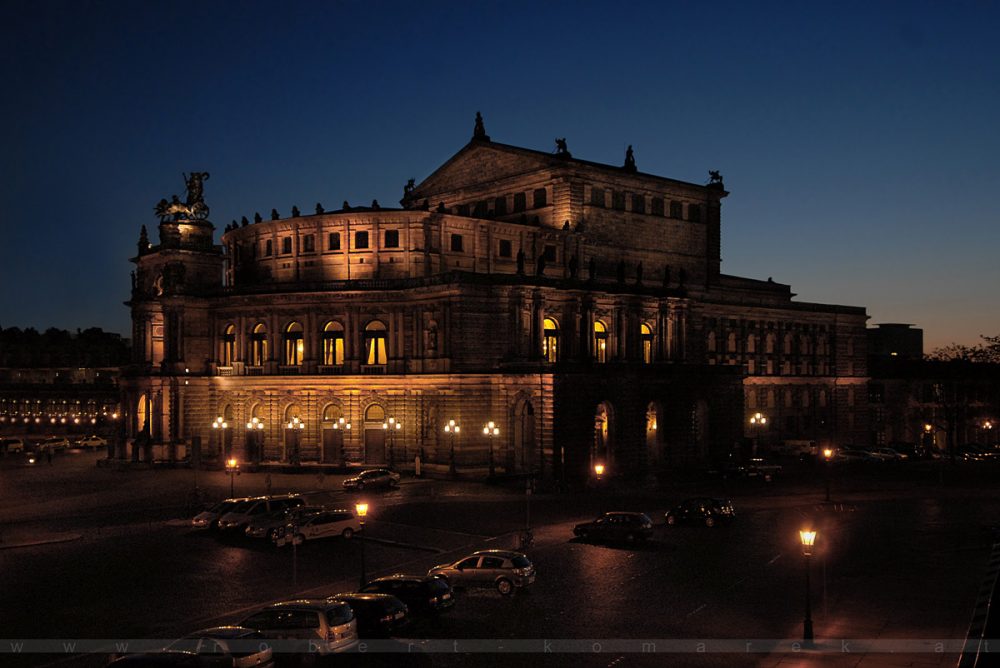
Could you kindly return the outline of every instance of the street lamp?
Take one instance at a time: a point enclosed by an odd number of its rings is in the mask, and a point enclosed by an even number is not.
[[[262,456],[264,422],[257,417],[254,417],[246,423],[248,444],[251,450],[249,459],[255,464],[260,463]]]
[[[212,424],[213,432],[219,434],[218,438],[219,450],[222,451],[225,444],[225,439],[224,435],[229,426],[223,417],[218,416]],[[231,454],[227,452],[224,454],[228,455]]]
[[[495,476],[495,467],[493,438],[499,435],[500,431],[493,421],[490,421],[484,425],[483,432],[487,437],[489,445],[489,475],[491,478]]]
[[[460,426],[452,419],[444,426],[444,431],[450,434],[450,453],[449,473],[452,477],[456,475],[455,450],[455,437],[460,431]]]
[[[359,501],[356,505],[356,513],[358,517],[360,525],[360,533],[364,533],[365,518],[368,511],[368,503]],[[365,551],[365,543],[363,534],[360,541],[361,545],[361,561],[360,582],[359,589],[364,587],[366,583],[366,576]]]
[[[234,480],[235,476],[239,471],[239,464],[237,458],[230,458],[226,460],[226,469],[230,476],[230,498],[234,498]]]
[[[753,457],[756,458],[757,456],[759,444],[759,428],[767,424],[767,420],[766,416],[759,412],[756,412],[750,419],[749,421],[754,430]]]
[[[394,417],[389,417],[387,421],[383,423],[382,428],[389,433],[389,458],[390,468],[394,468],[395,464],[394,451],[394,433],[402,429],[402,422],[396,421]]]
[[[833,451],[830,447],[823,449],[825,486],[826,490],[825,501],[829,503],[831,499],[830,488],[830,467],[833,455]]]
[[[991,439],[991,433],[994,425],[991,420],[984,420],[982,424],[982,428],[984,432],[984,446],[989,447]]]
[[[299,453],[299,449],[300,431],[305,429],[305,424],[301,421],[299,417],[295,416],[290,419],[286,426],[289,441],[292,447],[292,451],[289,460],[291,464],[296,466],[300,464]]]
[[[810,581],[810,559],[817,534],[816,530],[807,529],[799,531],[806,567],[805,610],[805,617],[803,623],[803,640],[807,643],[811,645],[814,638],[811,614]]]

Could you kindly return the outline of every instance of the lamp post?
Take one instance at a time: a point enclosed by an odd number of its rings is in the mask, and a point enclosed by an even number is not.
[[[455,420],[451,419],[444,427],[444,431],[450,435],[449,474],[453,477],[457,474],[455,459],[455,438],[458,433],[460,433],[460,425],[457,424]]]
[[[220,452],[222,452],[225,444],[225,439],[224,435],[229,426],[223,417],[218,416],[212,424],[213,432],[214,433],[218,434],[218,448]],[[225,452],[224,454],[228,456],[231,453]]]
[[[288,440],[291,446],[291,453],[289,457],[289,461],[292,465],[296,466],[300,465],[299,443],[301,431],[305,428],[305,424],[297,416],[292,418],[286,425]]]
[[[803,623],[803,640],[810,646],[814,638],[813,628],[813,624],[811,616],[810,579],[810,559],[817,534],[816,530],[806,529],[799,532],[805,560],[805,572],[806,576],[805,587],[805,617]]]
[[[230,476],[230,498],[234,498],[234,480],[235,476],[239,471],[239,464],[237,459],[233,458],[226,459],[226,469]]]
[[[393,417],[389,417],[387,421],[383,423],[382,428],[388,433],[389,439],[389,460],[390,468],[394,468],[395,464],[394,447],[394,433],[402,429],[402,423]]]
[[[246,423],[247,435],[247,444],[250,450],[248,459],[255,464],[259,464],[262,458],[264,422],[256,417],[254,417]]]
[[[363,534],[360,539],[361,547],[361,559],[360,582],[359,589],[364,587],[366,582],[365,543]],[[356,513],[359,519],[360,527],[360,533],[364,534],[365,517],[368,511],[368,503],[359,501],[356,505]]]
[[[601,462],[596,462],[593,467],[593,471],[595,478],[595,486],[600,487],[603,485],[606,468],[605,464]]]
[[[831,502],[830,483],[830,468],[833,454],[833,450],[830,448],[825,448],[823,451],[825,487],[825,502]]]
[[[983,445],[988,449],[990,448],[991,444],[991,435],[994,425],[992,420],[983,420],[982,427],[984,435],[984,441]]]
[[[351,430],[352,426],[350,422],[346,421],[344,417],[340,417],[333,425],[333,430],[342,430],[346,432]],[[342,466],[345,464],[343,453],[343,437],[341,440],[341,448],[338,457],[339,457],[338,464]]]
[[[750,419],[749,421],[754,430],[754,439],[752,453],[752,457],[756,458],[758,453],[759,443],[759,428],[767,424],[767,420],[766,416],[759,412],[756,412]]]
[[[500,431],[493,421],[490,421],[483,426],[483,434],[487,436],[489,447],[489,477],[491,478],[495,476],[495,465],[493,439],[499,435]]]

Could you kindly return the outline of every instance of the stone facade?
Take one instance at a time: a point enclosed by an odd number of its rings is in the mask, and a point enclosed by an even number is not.
[[[217,247],[208,223],[171,219],[160,222],[160,245],[140,242],[132,307],[136,356],[123,384],[129,429],[160,441],[203,440],[208,451],[230,450],[245,459],[408,466],[419,452],[430,472],[527,473],[558,481],[583,481],[597,461],[617,474],[636,477],[671,467],[701,467],[726,458],[747,434],[746,411],[769,411],[781,419],[768,437],[850,439],[866,430],[863,403],[851,403],[857,387],[865,388],[865,310],[795,302],[788,286],[724,275],[720,271],[721,179],[699,185],[494,142],[476,137],[423,182],[408,188],[399,208],[359,207],[228,227]],[[501,432],[488,438],[482,428],[491,420]],[[265,426],[250,436],[246,426],[254,418]],[[221,416],[229,429],[210,427]],[[461,431],[443,430],[454,419]]]

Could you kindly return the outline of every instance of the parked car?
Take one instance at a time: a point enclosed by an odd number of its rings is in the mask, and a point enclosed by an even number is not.
[[[847,448],[841,448],[835,453],[833,458],[835,462],[846,463],[857,463],[879,461],[874,456],[869,453],[862,450]]]
[[[273,510],[290,508],[304,505],[304,501],[298,494],[288,494],[288,495],[265,497],[256,497],[242,502],[220,517],[218,523],[219,529],[226,532],[245,533],[246,528],[252,520]]]
[[[450,609],[454,604],[452,588],[444,578],[430,575],[413,575],[395,574],[371,581],[361,588],[361,593],[377,593],[390,594],[402,600],[413,613],[440,613]]]
[[[349,540],[355,532],[360,531],[360,523],[352,509],[344,510],[327,510],[302,517],[290,524],[277,528],[273,540],[278,547],[291,544],[300,545],[307,540],[314,540],[339,536]]]
[[[76,441],[75,446],[83,448],[105,448],[108,444],[107,440],[97,435],[91,435],[80,438]]]
[[[250,522],[245,531],[247,536],[253,538],[265,538],[272,541],[277,537],[279,529],[284,528],[287,524],[299,521],[303,518],[325,511],[323,506],[299,506],[292,508],[281,508],[273,510],[269,513],[257,517]]]
[[[51,436],[42,441],[38,447],[39,452],[51,451],[54,452],[66,450],[70,445],[69,441],[64,437]]]
[[[428,575],[443,577],[453,587],[495,587],[500,594],[507,595],[513,594],[516,589],[526,587],[534,582],[536,573],[532,562],[522,553],[504,550],[481,550],[455,562],[436,566],[428,571]]]
[[[265,641],[265,636],[255,629],[238,626],[224,626],[204,629],[188,635],[170,644],[166,650],[187,652],[209,658],[212,666],[241,668],[273,666],[273,657],[272,650]]]
[[[154,668],[160,667],[167,668],[207,668],[218,665],[213,663],[210,658],[190,652],[176,651],[163,651],[137,654],[130,654],[116,657],[108,663],[108,667],[121,668],[143,668],[147,667]]]
[[[623,540],[629,542],[645,540],[651,537],[653,532],[652,521],[647,515],[637,512],[608,512],[593,521],[579,524],[574,527],[574,534],[582,539],[617,541]]]
[[[684,523],[696,523],[703,524],[708,527],[713,527],[720,523],[728,523],[735,519],[735,510],[730,500],[717,498],[703,497],[698,497],[685,500],[665,513],[666,524],[673,525]]]
[[[362,471],[356,476],[348,478],[343,481],[343,487],[348,490],[356,490],[361,491],[365,489],[381,488],[388,489],[399,484],[400,479],[400,475],[388,468],[375,468]]]
[[[208,528],[212,530],[217,530],[219,518],[234,509],[238,504],[249,501],[249,497],[242,498],[233,498],[224,500],[201,512],[192,519],[192,527],[197,528]]]
[[[880,454],[892,461],[899,462],[909,460],[909,455],[906,453],[898,451],[892,448],[885,447],[876,449],[875,452]]]
[[[5,438],[0,440],[0,452],[7,453],[23,452],[25,448],[23,439],[18,438]]]
[[[326,654],[346,651],[354,648],[358,641],[357,624],[353,610],[347,603],[331,600],[304,599],[273,604],[248,616],[240,622],[239,626],[255,629],[268,639],[303,640],[303,650]]]
[[[357,623],[358,633],[361,638],[386,638],[409,623],[409,610],[405,603],[395,596],[387,594],[371,593],[345,593],[332,596],[327,600],[348,603],[354,612]]]

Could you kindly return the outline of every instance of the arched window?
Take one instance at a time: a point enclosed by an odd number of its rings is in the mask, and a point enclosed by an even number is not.
[[[387,340],[386,327],[382,322],[376,320],[369,323],[365,328],[364,336],[365,354],[365,363],[369,365],[383,365],[387,364],[387,351],[386,344]]]
[[[268,349],[267,330],[265,324],[257,324],[253,329],[251,335],[251,358],[250,362],[252,366],[263,366],[268,358]]]
[[[773,354],[775,351],[775,347],[776,337],[773,332],[769,332],[766,336],[765,343],[765,352],[768,354]]]
[[[553,318],[545,318],[543,321],[543,332],[542,351],[544,359],[551,363],[557,362],[559,358],[559,329],[558,324]]]
[[[754,334],[749,334],[747,338],[747,353],[756,353],[757,341],[757,336]]]
[[[366,422],[382,423],[385,419],[385,410],[380,404],[371,404],[365,411],[364,418]]]
[[[737,337],[735,332],[729,332],[727,338],[726,349],[728,353],[733,353],[737,352]]]
[[[331,321],[325,325],[322,336],[323,344],[323,358],[322,364],[328,366],[339,366],[344,364],[344,328],[339,322]]]
[[[606,327],[604,323],[600,321],[595,321],[593,327],[593,356],[595,361],[599,363],[605,363],[607,360],[607,344],[608,336]]]
[[[708,352],[712,353],[716,352],[716,346],[717,348],[716,339],[716,334],[714,331],[710,331],[707,336],[707,341],[706,346]]]
[[[296,366],[302,364],[304,350],[303,331],[302,325],[297,322],[292,322],[286,328],[284,334],[284,352],[283,363],[290,366],[294,365]]]
[[[786,333],[783,340],[783,352],[786,356],[792,354],[793,337],[791,333]]]
[[[225,329],[221,339],[220,366],[228,367],[232,365],[235,359],[235,349],[236,343],[235,326],[230,323]]]
[[[640,325],[640,334],[642,361],[646,364],[652,363],[653,359],[653,333],[651,327],[647,324],[644,323]]]

